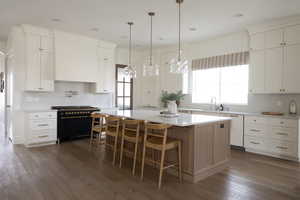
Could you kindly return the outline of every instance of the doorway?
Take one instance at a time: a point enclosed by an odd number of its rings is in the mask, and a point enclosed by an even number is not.
[[[133,102],[133,79],[128,76],[125,75],[124,72],[126,65],[116,65],[116,100],[115,98],[116,107],[117,107],[121,110],[128,110],[132,109],[133,105],[132,106]]]

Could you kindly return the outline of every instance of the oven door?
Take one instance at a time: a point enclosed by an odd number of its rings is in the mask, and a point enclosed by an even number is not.
[[[58,121],[58,137],[60,142],[76,139],[82,138],[89,137],[91,132],[91,128],[92,120],[90,116],[61,116],[59,120]]]

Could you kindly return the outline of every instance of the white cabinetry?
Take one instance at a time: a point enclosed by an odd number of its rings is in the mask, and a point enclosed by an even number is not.
[[[250,69],[249,78],[250,92],[255,93],[300,93],[300,80],[298,75],[300,71],[299,63],[300,59],[299,57],[300,49],[300,25],[293,25],[295,26],[290,26],[253,34],[250,38],[250,47],[251,51],[250,56]]]
[[[245,145],[246,151],[258,153],[287,159],[296,160],[298,159],[298,119],[286,119],[265,117],[247,116],[245,118]]]
[[[98,66],[97,71],[97,80],[93,88],[93,92],[98,93],[113,93],[115,88],[115,76],[116,71],[115,64],[115,46],[116,45],[107,43],[101,42],[97,49]]]
[[[53,38],[51,34],[47,31],[42,29],[34,28],[28,26],[24,26],[25,38],[25,51],[26,73],[26,77],[25,90],[30,91],[38,91],[45,92],[54,91],[54,70],[53,59],[54,61],[53,52]]]
[[[57,140],[57,113],[55,112],[27,112],[25,116],[26,127],[25,128],[25,146],[28,147],[47,145],[51,144],[55,144]]]
[[[59,31],[55,31],[55,80],[63,81],[86,82],[96,82],[97,80],[98,69],[97,56],[97,45],[98,41],[94,39],[78,35],[63,32]]]

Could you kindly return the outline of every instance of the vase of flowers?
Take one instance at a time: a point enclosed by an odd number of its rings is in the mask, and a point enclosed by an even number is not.
[[[164,107],[167,107],[168,102],[171,101],[176,101],[177,106],[179,106],[181,102],[184,98],[185,96],[182,92],[181,90],[174,93],[169,93],[168,91],[164,91],[163,89],[160,100]]]

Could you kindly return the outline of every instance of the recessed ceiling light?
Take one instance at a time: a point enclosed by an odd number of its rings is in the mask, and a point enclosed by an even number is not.
[[[241,13],[238,13],[234,15],[232,16],[238,18],[245,16]]]
[[[61,22],[61,19],[57,18],[53,18],[52,20],[51,18],[51,21],[56,22]]]
[[[190,27],[189,30],[192,31],[197,31],[197,28],[193,27]]]
[[[99,29],[95,27],[96,28],[91,28],[90,30],[94,32],[98,32],[99,30]]]

